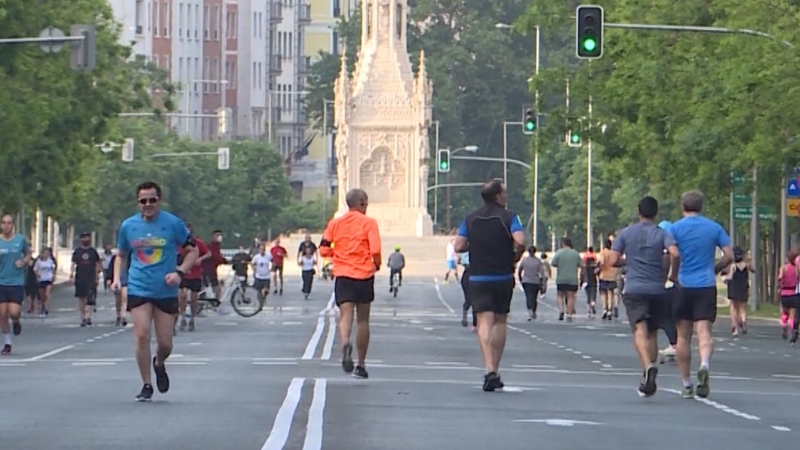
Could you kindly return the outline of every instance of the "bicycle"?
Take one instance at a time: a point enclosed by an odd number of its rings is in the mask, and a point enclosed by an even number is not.
[[[231,305],[236,313],[243,317],[253,317],[263,309],[265,301],[260,292],[255,293],[257,298],[253,299],[251,294],[255,289],[247,289],[250,287],[244,282],[246,277],[233,276],[231,281],[222,295],[222,299],[216,299],[209,296],[210,287],[199,294],[197,314],[204,310],[212,310],[216,311],[223,301],[230,299]]]
[[[396,278],[399,277],[399,272],[394,272],[391,274],[390,283],[390,291],[393,295],[393,297],[397,297],[398,291],[399,293],[399,289],[400,283],[396,282]]]

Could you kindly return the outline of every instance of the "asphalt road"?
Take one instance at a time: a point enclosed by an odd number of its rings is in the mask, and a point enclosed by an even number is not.
[[[379,278],[373,317],[368,380],[354,380],[341,372],[339,343],[333,332],[334,312],[329,306],[333,284],[318,281],[310,301],[301,299],[298,280],[292,276],[282,297],[271,296],[268,310],[253,318],[213,314],[198,321],[197,331],[176,336],[174,355],[166,362],[173,386],[167,395],[156,394],[153,403],[134,403],[141,384],[133,360],[132,331],[113,326],[114,313],[110,295],[101,295],[94,326],[81,329],[70,288],[58,290],[50,318],[25,317],[23,334],[16,339],[13,354],[0,360],[0,450],[58,449],[103,450],[155,448],[166,449],[297,450],[402,449],[609,449],[672,448],[687,444],[706,450],[776,448],[798,439],[800,352],[780,339],[775,324],[751,325],[751,334],[735,340],[726,335],[727,323],[718,325],[717,352],[712,362],[712,392],[709,400],[683,400],[678,394],[680,382],[675,365],[662,365],[658,395],[642,400],[635,392],[639,377],[627,324],[622,319],[610,324],[582,316],[571,324],[557,321],[551,289],[536,321],[527,323],[522,292],[516,292],[502,372],[506,392],[485,393],[480,390],[483,372],[474,335],[459,325],[460,287],[454,283],[440,285],[432,279],[407,280],[397,298],[389,298],[384,278]]]

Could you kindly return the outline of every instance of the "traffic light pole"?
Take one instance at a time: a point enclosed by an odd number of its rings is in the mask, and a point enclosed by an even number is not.
[[[783,45],[790,48],[794,48],[793,43],[786,41],[780,41],[774,36],[767,33],[749,29],[716,27],[691,26],[677,25],[651,24],[634,24],[612,23],[604,22],[604,28],[633,29],[633,30],[666,31],[695,32],[721,34],[736,34],[760,37],[779,42]]]

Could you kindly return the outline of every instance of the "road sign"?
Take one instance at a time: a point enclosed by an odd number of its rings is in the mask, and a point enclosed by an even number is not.
[[[791,198],[787,199],[786,206],[787,217],[795,217],[800,216],[800,198]]]
[[[744,193],[738,192],[734,192],[733,197],[733,202],[735,207],[750,207],[752,203],[750,195]]]
[[[786,193],[788,197],[800,197],[800,182],[796,179],[788,180],[786,188]]]
[[[770,206],[759,206],[759,219],[765,221],[777,221],[778,215],[774,207]],[[752,207],[734,207],[734,220],[752,220]]]
[[[734,171],[732,174],[732,183],[734,187],[745,187],[749,179],[748,175],[744,172],[738,171]]]
[[[60,51],[64,46],[64,42],[41,42],[39,45],[42,51],[46,53],[56,53]],[[48,27],[41,31],[39,38],[62,38],[66,35],[60,29],[53,27]]]

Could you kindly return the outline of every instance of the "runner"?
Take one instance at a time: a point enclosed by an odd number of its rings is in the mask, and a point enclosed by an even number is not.
[[[448,243],[446,247],[446,264],[447,270],[444,279],[445,282],[448,282],[450,274],[453,273],[457,283],[459,280],[457,265],[457,254],[454,245],[454,240],[451,239]]]
[[[12,330],[15,337],[23,330],[20,322],[21,306],[24,296],[26,271],[32,260],[32,256],[28,242],[23,236],[14,232],[14,216],[5,213],[0,219],[0,229],[3,233],[0,237],[0,329],[4,336],[4,345],[0,354],[7,355],[11,353],[12,345]]]
[[[543,274],[544,276],[542,280],[541,291],[540,296],[543,301],[547,291],[547,286],[551,278],[552,280],[552,267],[548,259],[548,253],[542,252],[540,256],[543,266]]]
[[[556,279],[559,314],[559,321],[563,321],[566,313],[566,318],[568,322],[572,322],[575,311],[575,302],[576,296],[579,286],[578,272],[582,262],[580,254],[572,248],[572,240],[565,236],[562,240],[562,248],[557,251],[551,262],[552,267],[557,267]]]
[[[301,269],[302,288],[301,291],[304,295],[304,297],[307,301],[311,292],[314,278],[316,274],[316,269],[317,259],[311,247],[307,247],[304,254],[301,258],[299,265]]]
[[[498,372],[501,359],[506,344],[507,318],[514,289],[514,276],[515,266],[524,252],[525,237],[523,227],[518,216],[506,209],[507,192],[503,182],[495,179],[484,184],[481,190],[481,196],[485,204],[468,215],[459,227],[457,236],[454,243],[455,251],[461,252],[470,251],[470,274],[467,288],[469,300],[477,317],[477,331],[479,344],[487,373],[484,378],[483,390],[489,392],[505,387]]]
[[[678,272],[679,291],[677,295],[674,314],[678,333],[677,360],[683,383],[682,395],[686,398],[693,398],[695,391],[690,377],[691,347],[694,322],[694,331],[697,335],[701,363],[697,375],[696,395],[704,398],[709,395],[709,366],[714,347],[712,336],[712,326],[716,318],[717,306],[716,274],[729,265],[733,258],[730,239],[724,229],[717,223],[701,215],[704,199],[701,191],[693,190],[683,194],[681,198],[683,218],[671,226],[669,230],[676,240],[680,255],[680,259],[674,259],[672,270]],[[715,263],[716,248],[722,249],[723,257]]]
[[[211,286],[214,293],[214,298],[218,300],[221,298],[221,287],[218,276],[218,266],[230,263],[221,253],[221,243],[223,239],[223,235],[221,230],[217,229],[212,232],[212,239],[207,245],[207,249],[212,255],[202,263],[203,270],[203,287]]]
[[[195,243],[198,253],[198,257],[194,264],[181,280],[178,301],[178,307],[180,319],[179,331],[183,331],[187,328],[187,323],[185,315],[187,303],[187,299],[190,306],[190,318],[188,324],[188,328],[190,332],[195,331],[195,317],[198,311],[198,306],[199,294],[202,290],[203,262],[211,258],[212,256],[206,245],[199,238],[195,238]],[[179,264],[181,259],[186,257],[187,250],[185,247],[179,247]],[[193,229],[191,224],[187,222],[186,226],[190,234],[193,234]]]
[[[52,249],[44,248],[39,258],[37,258],[33,268],[36,274],[38,283],[38,296],[41,306],[41,314],[45,316],[49,315],[49,308],[52,285],[55,280],[55,276],[57,269],[57,262],[52,258]]]
[[[39,300],[39,283],[34,269],[34,265],[37,258],[32,255],[33,260],[26,266],[25,293],[25,298],[29,303],[29,307],[27,311],[28,314],[33,314],[37,304],[37,300]]]
[[[524,291],[526,299],[526,305],[528,312],[528,321],[536,319],[537,315],[538,301],[538,297],[542,289],[543,280],[546,280],[545,271],[543,263],[536,255],[537,248],[531,245],[528,249],[528,255],[519,262],[517,274]]]
[[[667,337],[669,344],[663,349],[660,352],[663,357],[674,359],[676,355],[677,335],[674,318],[672,312],[674,309],[674,301],[677,290],[677,273],[673,273],[671,269],[671,261],[672,257],[668,250],[664,250],[663,261],[663,268],[666,275],[665,283],[666,293],[670,307],[670,313],[663,322],[661,327]],[[659,223],[658,227],[664,231],[668,231],[673,222],[665,220]]]
[[[238,252],[231,257],[230,261],[234,276],[238,277],[244,287],[248,286],[248,272],[252,259],[247,251],[241,245]]]
[[[264,305],[266,304],[266,300],[270,289],[270,265],[273,257],[266,250],[266,243],[262,243],[259,249],[259,253],[254,256],[251,262],[254,274],[254,282],[253,286],[256,291],[259,292],[259,297]]]
[[[306,249],[311,249],[312,254],[319,260],[319,256],[317,246],[312,241],[312,236],[307,233],[304,238],[304,241],[299,244],[297,258],[299,263],[301,258],[305,253]]]
[[[786,316],[786,321],[781,321],[782,334],[782,338],[786,340],[791,331],[792,337],[791,343],[794,344],[796,340],[794,329],[795,320],[798,304],[798,299],[797,290],[800,279],[800,266],[796,265],[795,261],[798,255],[795,251],[790,251],[787,255],[787,260],[783,266],[781,266],[778,277],[778,281],[780,286],[781,310]],[[744,274],[744,278],[748,275],[745,267]],[[741,291],[736,293],[740,295]],[[733,311],[733,304],[731,308]]]
[[[402,286],[402,271],[405,266],[405,258],[401,251],[401,247],[397,245],[394,252],[390,254],[390,255],[387,261],[387,265],[390,270],[389,278],[390,276],[390,292],[392,292],[392,287],[394,280],[395,275],[397,275],[397,287]]]
[[[608,262],[612,251],[613,238],[609,238],[604,243],[604,247],[601,251],[599,257],[599,289],[603,312],[602,319],[609,320],[618,317],[618,295],[616,295],[618,269]]]
[[[111,289],[114,293],[117,319],[116,317],[115,325],[125,327],[127,326],[127,290],[128,270],[129,272],[131,261],[129,257],[122,262],[122,271],[120,274],[120,286],[116,289]],[[110,264],[111,286],[113,283],[116,267],[115,262],[118,257],[118,252],[115,252]]]
[[[469,310],[471,307],[471,303],[468,296],[469,292],[468,286],[469,286],[470,265],[469,258],[469,252],[462,252],[460,255],[460,260],[459,262],[463,268],[461,279],[461,285],[464,298],[462,309],[462,318],[461,323],[463,327],[468,327],[468,322],[467,315]],[[473,307],[472,312],[472,322],[471,331],[476,333],[477,325],[477,317]]]
[[[652,396],[657,390],[656,379],[658,372],[657,362],[658,354],[657,332],[664,322],[668,320],[671,312],[669,299],[666,294],[665,283],[664,250],[667,250],[673,259],[678,258],[678,250],[673,237],[655,224],[654,220],[658,213],[658,202],[654,197],[646,196],[638,203],[639,222],[622,230],[614,243],[605,263],[611,267],[626,264],[628,277],[623,296],[623,301],[634,336],[634,344],[644,373],[637,391],[640,396]]]
[[[107,292],[110,286],[112,280],[111,275],[112,270],[110,265],[114,255],[111,248],[111,245],[105,244],[102,256],[101,254],[102,260],[103,282],[104,292]]]
[[[283,279],[284,259],[288,254],[286,249],[280,245],[280,238],[276,238],[273,243],[273,245],[270,250],[270,253],[272,257],[272,268],[271,268],[273,275],[274,290],[273,294],[283,295]]]
[[[745,253],[743,249],[737,246],[733,248],[734,262],[726,271],[725,281],[728,287],[727,291],[730,307],[731,330],[733,337],[737,336],[740,331],[743,335],[747,333],[746,314],[746,308],[749,295],[749,273],[755,273],[755,269],[749,258],[745,258]],[[793,258],[789,258],[789,262],[794,263]],[[781,289],[781,295],[783,295],[783,289]]]
[[[157,351],[151,362],[159,392],[166,393],[169,389],[170,383],[164,363],[172,351],[172,333],[178,308],[178,294],[180,282],[186,272],[192,268],[198,258],[198,251],[193,237],[181,219],[160,209],[162,194],[160,186],[153,182],[144,182],[137,187],[138,204],[141,212],[124,220],[119,230],[117,247],[120,256],[115,261],[115,277],[112,288],[115,292],[121,288],[121,275],[124,261],[131,255],[131,264],[128,276],[128,308],[133,319],[136,344],[136,360],[143,383],[141,391],[136,397],[136,401],[151,401],[153,393],[152,380],[150,371],[151,361],[151,326],[155,328]],[[176,267],[179,247],[184,247],[187,251],[180,266]]]
[[[91,233],[87,232],[83,232],[80,236],[80,246],[73,253],[69,281],[75,286],[75,296],[78,300],[79,311],[81,315],[81,327],[92,325],[92,312],[96,306],[96,297],[98,281],[98,275],[102,273],[101,259],[98,253],[91,245]]]
[[[371,304],[374,300],[374,276],[381,266],[381,242],[377,222],[366,215],[368,200],[367,193],[359,188],[348,191],[345,198],[349,211],[343,215],[330,221],[326,228],[319,246],[320,254],[324,257],[333,257],[335,282],[334,289],[335,300],[340,310],[339,333],[343,351],[342,362],[343,370],[357,378],[367,379],[366,358],[370,336],[369,316]],[[355,313],[357,322],[356,343],[358,354],[358,364],[354,367],[352,357],[351,331]]]
[[[591,256],[584,258],[584,262],[581,267],[580,278],[581,284],[585,283],[585,292],[587,300],[587,316],[590,318],[594,318],[596,314],[596,303],[598,288],[597,263],[596,256],[593,252],[592,247],[589,247],[589,249]]]

